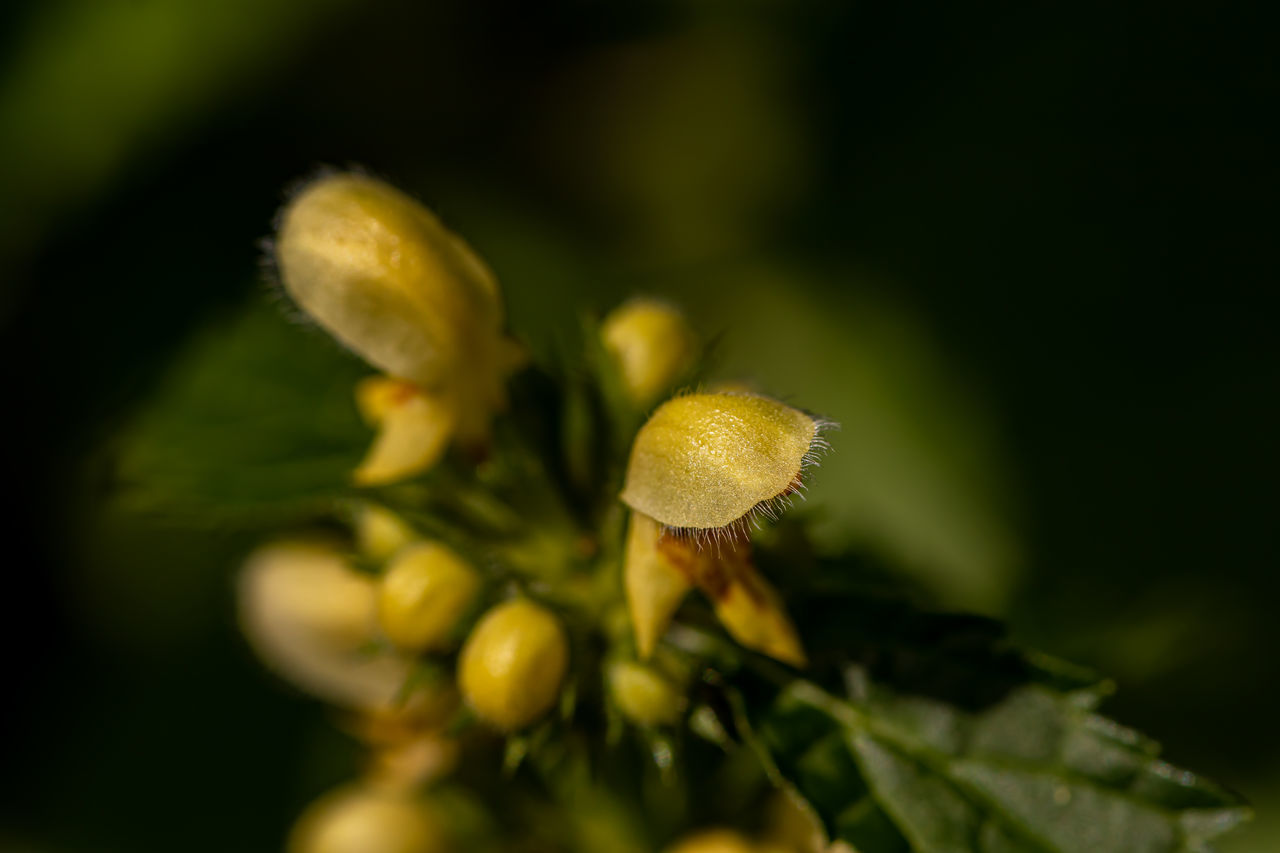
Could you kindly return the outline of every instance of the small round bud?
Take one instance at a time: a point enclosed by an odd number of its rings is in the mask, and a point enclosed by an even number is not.
[[[685,708],[685,699],[671,682],[651,667],[632,661],[619,661],[609,668],[609,688],[614,702],[625,717],[635,724],[646,726],[669,725],[678,721]]]
[[[445,380],[476,346],[490,347],[497,339],[502,320],[497,282],[485,264],[424,206],[382,181],[356,174],[332,174],[310,183],[292,200],[283,212],[276,249],[283,286],[296,303],[335,337],[381,370],[430,388]]]
[[[601,327],[602,338],[606,348],[618,363],[627,392],[637,405],[645,406],[653,402],[691,367],[696,354],[697,340],[694,332],[680,312],[667,303],[652,298],[636,298],[618,307],[605,318]]]
[[[395,557],[380,580],[378,587],[378,620],[385,634],[396,646],[416,652],[445,650],[451,646],[460,623],[474,604],[481,589],[481,580],[476,570],[447,548],[437,543],[423,542],[406,548]]]
[[[355,514],[355,532],[356,544],[361,554],[367,558],[379,563],[385,562],[395,555],[399,550],[417,539],[415,532],[402,518],[391,511],[377,504],[368,503],[359,507]]]
[[[558,698],[568,662],[567,640],[559,619],[548,610],[527,600],[518,599],[495,606],[479,622],[467,640],[459,658],[459,685],[465,700],[478,716],[505,731],[518,730],[549,711]]]
[[[708,829],[686,836],[669,849],[665,853],[759,853],[758,849],[745,837],[736,831],[728,829]]]
[[[766,397],[740,393],[696,394],[676,397],[659,407],[635,437],[621,499],[630,507],[668,527],[708,530],[736,524],[746,520],[753,511],[769,511],[768,504],[798,489],[802,472],[819,443],[818,422],[808,414]]]
[[[449,849],[438,819],[421,799],[384,790],[352,785],[327,794],[307,809],[294,827],[288,843],[288,853],[367,853],[372,850],[381,853],[442,853]]]

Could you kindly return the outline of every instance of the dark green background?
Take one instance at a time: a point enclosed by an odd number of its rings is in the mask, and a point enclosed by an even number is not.
[[[3,789],[0,844],[24,850],[274,849],[296,810],[351,768],[318,708],[272,683],[236,638],[229,581],[246,537],[105,519],[114,443],[198,330],[264,297],[258,246],[287,185],[321,164],[361,163],[418,194],[488,257],[504,283],[514,327],[542,348],[576,323],[575,307],[606,309],[636,289],[678,298],[708,334],[724,333],[723,366],[847,423],[822,486],[826,529],[901,557],[946,600],[1004,613],[1024,641],[1113,673],[1122,686],[1110,712],[1166,742],[1170,756],[1241,790],[1260,807],[1260,821],[1224,848],[1265,851],[1280,843],[1276,593],[1280,361],[1276,359],[1277,208],[1275,23],[1263,4],[694,2],[622,3],[63,0],[7,5],[0,17],[0,313],[7,485]]]

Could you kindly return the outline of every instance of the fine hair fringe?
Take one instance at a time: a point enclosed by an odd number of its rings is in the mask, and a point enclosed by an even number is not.
[[[797,498],[803,501],[807,490],[806,475],[811,469],[819,467],[823,458],[832,448],[823,433],[840,428],[838,423],[829,419],[814,417],[815,433],[808,449],[802,457],[800,470],[790,484],[779,494],[758,503],[742,516],[724,526],[707,528],[663,526],[662,533],[691,541],[699,551],[714,547],[718,554],[723,547],[732,550],[749,541],[751,530],[759,530],[764,522],[776,523],[786,511],[793,507]]]

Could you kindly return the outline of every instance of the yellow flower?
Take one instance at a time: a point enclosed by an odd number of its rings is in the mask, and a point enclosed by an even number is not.
[[[453,642],[459,625],[476,601],[481,589],[481,580],[477,571],[442,544],[423,542],[405,548],[392,561],[378,582],[378,620],[386,636],[398,647],[415,652],[446,650]]]
[[[307,809],[291,833],[288,844],[288,853],[370,853],[444,853],[449,849],[440,820],[425,801],[411,795],[357,785],[351,785],[325,795]]]
[[[679,311],[665,302],[650,298],[635,298],[614,309],[603,321],[601,331],[603,343],[618,364],[626,391],[637,406],[648,406],[692,367],[697,348],[697,339],[692,329]]]
[[[238,602],[241,628],[255,651],[270,668],[302,690],[343,708],[376,709],[392,707],[410,672],[411,660],[396,654],[371,654],[367,651],[377,638],[374,580],[356,571],[337,551],[318,545],[286,542],[264,546],[249,557],[238,581]]]
[[[316,180],[301,191],[284,209],[275,248],[282,285],[297,305],[337,339],[387,375],[417,387],[415,394],[372,391],[367,396],[394,400],[375,420],[384,431],[357,478],[366,485],[416,473],[436,460],[451,438],[470,447],[486,443],[492,415],[506,406],[505,378],[519,360],[517,348],[503,335],[503,313],[497,280],[476,254],[421,204],[381,181],[357,174],[333,174]]]
[[[707,546],[688,535],[665,529],[652,519],[640,513],[632,513],[624,567],[624,580],[639,656],[647,660],[689,588],[696,586],[710,599],[719,621],[739,644],[794,666],[805,666],[806,660],[801,641],[778,593],[752,563],[750,544],[745,538],[731,539]]]
[[[778,505],[801,488],[804,470],[826,445],[819,433],[824,423],[803,412],[766,397],[746,392],[694,393],[674,398],[660,406],[638,433],[633,446],[621,498],[633,510],[625,553],[624,580],[639,656],[647,659],[690,587],[698,586],[710,599],[723,626],[740,644],[795,666],[803,666],[806,660],[799,638],[779,596],[753,564],[746,529],[758,514],[775,517]]]
[[[348,347],[385,372],[433,389],[450,381],[466,356],[497,343],[503,316],[498,285],[492,273],[474,252],[422,205],[384,182],[359,174],[331,174],[309,184],[284,208],[276,248],[283,286],[302,309]],[[484,340],[468,339],[479,332]]]
[[[651,667],[632,661],[619,661],[610,665],[608,672],[608,683],[613,701],[626,718],[635,723],[644,726],[667,725],[673,724],[679,720],[685,708],[685,698],[671,681]]]
[[[627,505],[668,527],[701,531],[719,538],[718,531],[737,532],[758,514],[774,515],[775,505],[802,487],[802,473],[825,445],[818,432],[823,423],[805,413],[764,396],[741,393],[698,393],[673,398],[658,408],[635,437],[621,498]]]
[[[567,640],[559,619],[544,608],[522,598],[495,606],[478,623],[463,647],[458,666],[460,688],[465,700],[479,717],[505,731],[513,731],[524,727],[546,713],[557,701],[568,664]]]

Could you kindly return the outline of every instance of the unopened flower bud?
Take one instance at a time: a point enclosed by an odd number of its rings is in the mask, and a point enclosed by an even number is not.
[[[388,560],[402,548],[414,541],[417,537],[415,531],[400,517],[386,508],[374,503],[365,503],[356,510],[354,520],[356,545],[363,556],[377,563],[382,563]]]
[[[496,279],[477,255],[421,204],[382,181],[358,174],[332,174],[312,182],[293,199],[283,212],[276,248],[282,283],[297,304],[335,337],[382,371],[432,389],[443,382],[476,346],[490,346],[503,320]]]
[[[604,345],[617,362],[628,394],[638,406],[648,406],[692,367],[697,348],[697,339],[691,327],[679,311],[665,302],[650,298],[636,298],[614,309],[604,320],[600,329]]]
[[[466,641],[459,659],[459,685],[465,700],[478,716],[502,730],[509,731],[520,729],[545,714],[557,702],[568,663],[567,640],[559,619],[548,610],[527,600],[517,599],[496,606],[483,617]]]
[[[481,587],[481,580],[476,570],[447,548],[437,543],[423,542],[409,547],[398,553],[378,583],[378,620],[386,636],[400,648],[416,652],[445,650],[454,642],[459,625],[475,603]]]
[[[425,801],[416,796],[352,784],[326,795],[307,809],[291,833],[288,845],[289,853],[443,853],[449,849],[440,820]]]
[[[707,531],[744,524],[755,513],[773,514],[773,504],[800,488],[803,470],[822,446],[818,421],[806,413],[766,397],[743,393],[698,394],[675,397],[658,408],[637,435],[634,442],[621,498],[628,506],[668,527]]]
[[[356,571],[337,552],[320,546],[300,543],[281,543],[263,547],[249,557],[239,579],[238,594],[241,627],[254,649],[268,666],[303,690],[338,706],[361,709],[385,708],[393,704],[410,671],[410,660],[397,655],[369,655],[366,650],[376,637],[374,580]]]
[[[678,721],[685,708],[685,698],[671,681],[651,667],[634,661],[620,661],[611,665],[608,672],[610,693],[615,704],[625,717],[634,723],[644,726],[669,725]]]

